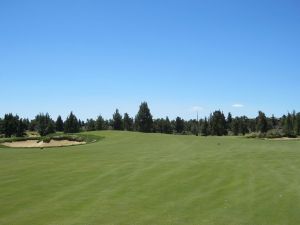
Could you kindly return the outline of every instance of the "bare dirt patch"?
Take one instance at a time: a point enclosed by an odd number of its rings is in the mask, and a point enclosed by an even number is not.
[[[6,142],[0,144],[8,147],[19,148],[25,148],[44,147],[59,147],[77,145],[86,144],[86,142],[82,142],[65,140],[52,140],[48,143],[42,141],[38,142],[38,140],[28,140],[24,141],[8,142]]]

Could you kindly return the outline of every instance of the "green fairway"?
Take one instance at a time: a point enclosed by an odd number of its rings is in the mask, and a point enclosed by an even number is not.
[[[0,225],[56,225],[143,224],[147,225],[154,224],[170,225],[179,224],[232,225],[295,225],[300,223],[300,141],[269,141],[236,137],[206,137],[151,134],[128,132],[103,131],[90,133],[104,138],[95,143],[78,146],[42,149],[24,149],[0,148]]]

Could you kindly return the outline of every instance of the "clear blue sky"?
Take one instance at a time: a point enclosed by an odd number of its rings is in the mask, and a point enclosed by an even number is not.
[[[106,118],[110,118],[115,108],[119,108],[121,113],[128,112],[131,116],[135,115],[141,102],[147,101],[155,118],[167,116],[173,118],[178,115],[187,119],[195,117],[195,109],[199,109],[201,117],[207,115],[213,110],[221,108],[225,112],[231,111],[235,115],[245,114],[251,117],[256,115],[258,110],[262,110],[269,114],[280,115],[294,109],[300,112],[300,2],[296,0],[264,0],[234,1],[214,0],[200,1],[178,0],[94,1],[85,0],[77,1],[50,0],[46,1],[27,1],[1,0],[0,5],[0,115],[9,112],[17,113],[22,116],[31,118],[39,112],[48,112],[55,118],[59,113],[64,117],[72,110],[83,119],[101,114]]]

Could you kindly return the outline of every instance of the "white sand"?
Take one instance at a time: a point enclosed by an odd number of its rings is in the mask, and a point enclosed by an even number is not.
[[[1,143],[1,145],[17,148],[24,148],[43,147],[59,147],[66,146],[77,145],[86,144],[86,142],[71,141],[65,140],[51,140],[49,143],[39,142],[39,144],[37,140],[28,140],[24,141],[8,142]]]
[[[283,141],[288,141],[291,140],[289,141],[294,140],[300,140],[300,138],[293,138],[284,137],[280,138],[269,138],[265,139],[268,140]]]

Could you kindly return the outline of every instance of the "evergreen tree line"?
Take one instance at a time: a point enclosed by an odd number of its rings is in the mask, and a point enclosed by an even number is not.
[[[146,102],[143,102],[140,106],[139,110],[135,118],[131,117],[126,112],[123,116],[117,108],[112,117],[112,119],[106,120],[100,115],[95,119],[87,119],[85,122],[79,119],[71,112],[64,122],[60,115],[54,122],[48,113],[44,114],[40,113],[33,120],[23,119],[18,116],[11,113],[4,115],[4,118],[0,119],[0,135],[7,137],[15,136],[20,137],[24,136],[26,131],[36,131],[42,136],[57,132],[72,133],[76,133],[82,131],[109,130],[119,130],[147,132],[173,134],[190,134],[206,136],[243,135],[249,134],[254,137],[295,137],[300,135],[300,113],[292,112],[279,118],[273,117],[267,117],[263,112],[259,111],[257,118],[249,118],[245,116],[237,117],[232,117],[230,112],[226,117],[221,110],[214,111],[208,118],[197,120],[185,120],[179,117],[172,121],[168,117],[164,118],[154,119]]]

